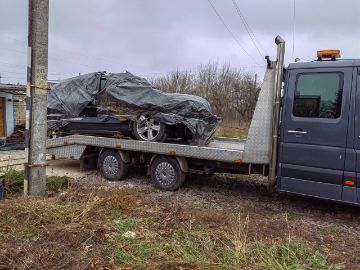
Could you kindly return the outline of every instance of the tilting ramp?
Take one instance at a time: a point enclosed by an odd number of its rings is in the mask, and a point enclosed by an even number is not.
[[[247,140],[245,144],[244,153],[242,161],[245,163],[258,164],[269,164],[270,153],[271,135],[273,111],[274,97],[275,73],[275,62],[272,62],[271,67],[268,67],[265,73],[264,78],[250,127]]]

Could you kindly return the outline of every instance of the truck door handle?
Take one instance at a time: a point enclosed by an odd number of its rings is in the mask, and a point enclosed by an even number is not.
[[[288,130],[288,134],[301,136],[302,135],[306,135],[307,133],[307,131],[297,130]]]

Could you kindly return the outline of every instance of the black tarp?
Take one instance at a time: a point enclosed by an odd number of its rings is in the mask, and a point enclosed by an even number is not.
[[[66,80],[54,86],[50,92],[48,98],[48,107],[62,113],[67,117],[77,117],[87,104],[98,98],[99,110],[103,116],[105,110],[111,117],[117,113],[124,113],[130,118],[135,118],[141,113],[149,114],[155,119],[167,125],[184,124],[193,134],[193,142],[198,145],[203,145],[208,143],[213,136],[220,121],[220,119],[211,112],[210,104],[204,99],[200,97],[192,95],[170,93],[166,93],[152,87],[146,79],[135,76],[129,72],[103,75],[106,79],[104,85],[99,87],[101,73],[93,73],[80,76]]]
[[[49,92],[48,97],[48,108],[55,110],[61,113],[66,117],[70,118],[73,117],[77,117],[90,102],[94,101],[99,90],[99,85],[100,81],[101,73],[97,72],[78,76],[73,78],[67,79],[59,83],[52,86]]]

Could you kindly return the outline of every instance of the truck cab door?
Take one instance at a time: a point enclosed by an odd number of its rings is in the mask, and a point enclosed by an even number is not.
[[[349,116],[349,107],[351,94],[353,67],[296,69],[288,70],[285,86],[282,115],[282,122],[280,132],[279,152],[278,189],[281,191],[340,201],[342,197],[342,190]]]
[[[356,89],[354,106],[355,108],[354,118],[355,126],[355,131],[353,135],[354,148],[355,154],[356,157],[354,158],[356,175],[356,180],[354,184],[354,188],[356,188],[357,192],[356,197],[357,203],[360,204],[360,67],[357,67],[355,75],[354,73],[354,78],[356,78],[356,82],[355,84]],[[350,190],[350,187],[346,188]]]

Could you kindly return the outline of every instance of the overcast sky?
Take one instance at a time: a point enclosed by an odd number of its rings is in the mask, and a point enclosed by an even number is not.
[[[260,54],[252,42],[236,10],[232,0],[210,0],[231,32],[228,31],[214,11],[208,0],[93,0],[50,0],[49,43],[49,79],[63,79],[78,74],[101,70],[116,72],[127,70],[137,75],[148,77],[163,75],[177,68],[194,70],[197,66],[211,62],[228,63],[232,66],[263,74],[265,62],[262,55],[267,54],[274,58],[276,50],[274,43],[275,36],[279,34],[286,40],[286,62],[291,61],[293,55],[307,61],[314,59],[318,49],[332,48],[341,50],[343,58],[360,58],[360,0],[296,0],[295,19],[295,49],[292,53],[294,0],[236,0],[240,10],[254,34]],[[27,20],[28,0],[0,0],[0,70],[3,83],[25,82],[26,74]]]

